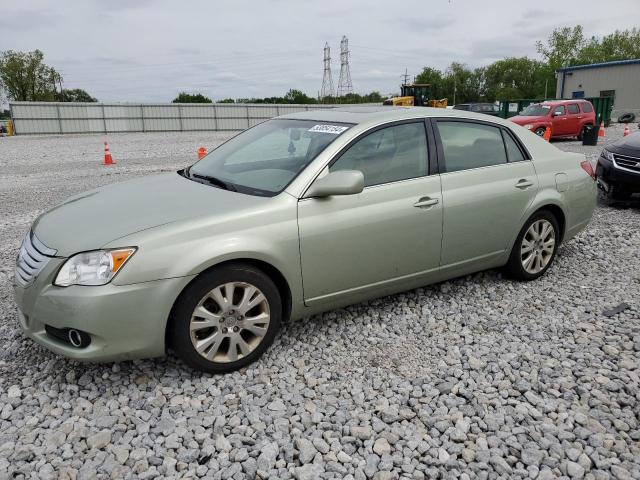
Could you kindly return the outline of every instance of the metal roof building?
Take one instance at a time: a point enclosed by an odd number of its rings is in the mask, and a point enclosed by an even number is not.
[[[556,71],[557,81],[556,97],[565,99],[576,98],[609,96],[614,97],[612,118],[617,118],[621,113],[631,112],[635,113],[636,117],[640,117],[640,59],[635,59],[566,67]]]

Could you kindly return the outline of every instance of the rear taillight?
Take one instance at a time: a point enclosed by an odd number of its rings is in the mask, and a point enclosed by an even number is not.
[[[585,160],[580,163],[581,167],[595,182],[596,178],[596,175],[594,170],[590,162]]]

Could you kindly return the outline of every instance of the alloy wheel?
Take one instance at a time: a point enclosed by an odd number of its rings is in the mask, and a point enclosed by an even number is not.
[[[268,301],[262,291],[255,286],[245,282],[231,282],[217,286],[206,294],[196,306],[192,314],[189,327],[191,341],[196,351],[207,360],[217,363],[225,363],[234,362],[245,357],[258,347],[267,333],[270,321],[270,310]]]
[[[547,267],[553,257],[556,242],[555,237],[555,230],[552,224],[546,219],[539,219],[531,224],[523,237],[520,250],[520,256],[523,268],[528,274],[537,274]]]

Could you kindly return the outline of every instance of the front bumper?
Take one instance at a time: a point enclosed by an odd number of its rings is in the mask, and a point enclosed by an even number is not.
[[[99,362],[118,361],[159,356],[165,354],[165,330],[170,311],[176,298],[193,277],[181,277],[120,286],[110,284],[94,287],[81,286],[59,287],[52,285],[52,278],[64,259],[53,258],[32,284],[26,287],[14,283],[15,298],[19,311],[18,315],[20,326],[27,336],[55,353],[74,359]],[[92,342],[84,348],[76,348],[45,331],[45,325],[59,329],[75,329],[88,333]]]
[[[634,192],[640,192],[640,174],[619,168],[611,161],[600,155],[596,168],[596,175],[598,179],[608,185],[613,184],[624,186],[628,190]]]

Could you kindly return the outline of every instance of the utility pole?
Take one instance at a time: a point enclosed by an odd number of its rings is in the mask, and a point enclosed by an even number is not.
[[[403,85],[406,85],[408,82],[408,77],[409,77],[407,69],[405,69],[405,73],[400,77],[403,77]]]
[[[62,78],[60,74],[58,72],[57,76],[60,88],[60,101],[63,101],[64,97],[63,93]]]
[[[544,96],[545,100],[549,97],[547,96],[548,90],[548,77],[545,81],[545,89]]]

